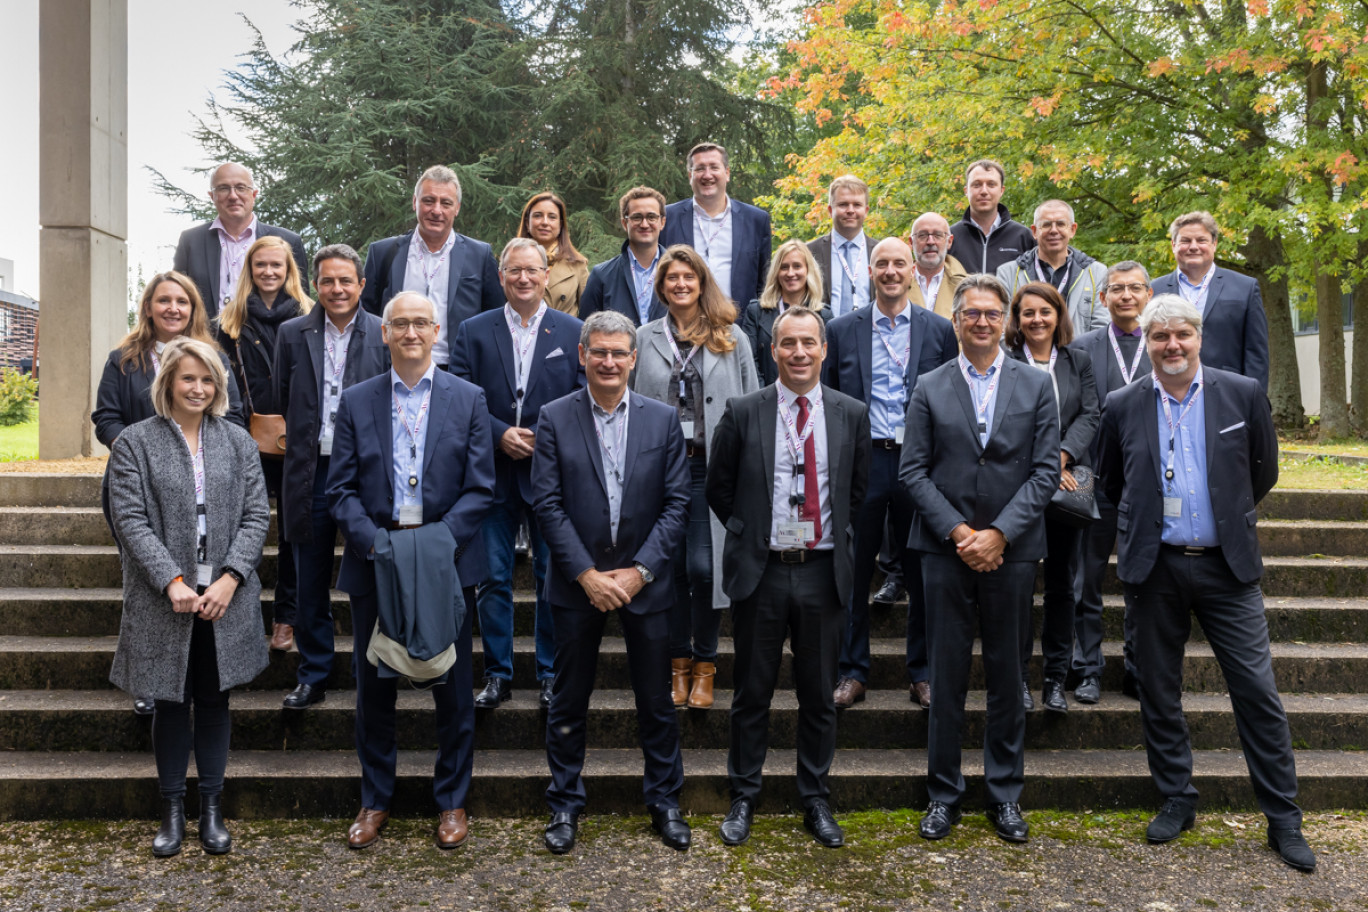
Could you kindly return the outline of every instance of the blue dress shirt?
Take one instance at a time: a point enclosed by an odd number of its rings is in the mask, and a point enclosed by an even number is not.
[[[641,267],[635,254],[629,249],[626,255],[631,267],[637,309],[639,317],[639,325],[644,325],[650,321],[650,315],[654,299],[653,289],[655,274],[660,258],[660,249],[658,245],[655,256],[648,267]]]
[[[972,364],[962,353],[958,356],[960,367],[970,387],[971,399],[975,408],[976,419],[982,423],[980,438],[981,445],[986,447],[991,435],[995,410],[995,401],[999,386],[998,382],[994,382],[994,378],[1000,376],[1006,353],[999,349],[998,354],[986,373],[980,374]],[[980,417],[977,410],[983,404],[987,396],[986,409]]]
[[[1156,378],[1155,383],[1159,448],[1158,477],[1165,497],[1179,497],[1182,502],[1181,516],[1164,516],[1161,540],[1167,544],[1180,546],[1213,547],[1219,545],[1209,493],[1205,439],[1205,418],[1203,404],[1198,400],[1183,416],[1183,410],[1193,399],[1202,384],[1203,375],[1200,367],[1182,403],[1167,394]],[[1170,431],[1160,396],[1168,398],[1170,413],[1176,426],[1173,442],[1173,481],[1165,480],[1165,474],[1169,450]]]
[[[906,366],[910,358],[910,305],[905,300],[903,310],[893,319],[876,309],[871,336],[872,351],[871,370],[871,399],[869,406],[872,439],[895,439],[897,429],[904,427],[906,408]],[[905,362],[900,366],[890,354],[890,348]]]
[[[392,473],[394,496],[392,520],[399,521],[402,506],[422,503],[423,462],[428,423],[431,418],[430,398],[433,385],[434,364],[430,364],[426,372],[411,390],[391,367],[390,373],[391,385],[394,399],[391,403],[392,445]],[[422,416],[422,426],[417,425],[425,400],[430,406]],[[401,420],[396,405],[402,408],[407,425]],[[409,429],[416,431],[416,441],[410,438]],[[409,485],[410,477],[417,477],[417,485]]]

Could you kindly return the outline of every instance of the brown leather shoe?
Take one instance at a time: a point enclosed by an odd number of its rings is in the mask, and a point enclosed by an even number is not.
[[[380,832],[385,826],[389,818],[389,811],[377,810],[362,807],[348,831],[348,846],[353,849],[361,849],[369,846],[376,842]]]
[[[463,844],[468,835],[469,829],[468,820],[464,809],[457,808],[440,812],[436,836],[436,845],[442,849],[453,849]]]
[[[923,681],[913,682],[910,688],[910,698],[912,702],[920,704],[921,708],[926,709],[930,707],[931,694],[929,681]]]
[[[863,683],[853,678],[843,677],[838,683],[833,695],[836,709],[846,709],[865,699],[866,688]]]
[[[712,662],[694,661],[692,665],[692,686],[688,700],[688,706],[692,708],[705,709],[711,708],[714,703],[713,689],[715,672],[715,664]]]
[[[269,644],[271,650],[284,651],[289,651],[293,649],[295,644],[293,629],[291,625],[275,622]]]
[[[672,697],[675,707],[683,707],[688,701],[691,684],[692,666],[692,660],[688,658],[677,658],[671,660],[672,682]]]

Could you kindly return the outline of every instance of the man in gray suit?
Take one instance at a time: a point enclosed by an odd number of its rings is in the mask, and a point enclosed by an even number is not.
[[[1058,406],[1047,374],[1006,356],[1000,345],[1008,299],[1006,289],[994,276],[968,275],[956,290],[953,302],[954,325],[963,350],[956,360],[920,377],[907,414],[899,477],[916,506],[909,547],[920,554],[925,592],[936,594],[926,619],[932,698],[928,738],[928,810],[919,827],[924,839],[943,839],[960,819],[965,784],[961,771],[961,745],[975,625],[980,629],[988,695],[984,759],[989,818],[1002,840],[1024,843],[1029,832],[1017,802],[1022,791],[1025,717],[1021,684],[1020,625],[1026,621],[1038,561],[1046,555],[1044,510],[1060,481]]]

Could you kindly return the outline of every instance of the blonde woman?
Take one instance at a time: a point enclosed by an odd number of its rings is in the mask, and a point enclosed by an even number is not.
[[[799,306],[814,310],[825,324],[833,318],[831,307],[822,305],[823,289],[820,268],[805,242],[794,239],[782,243],[774,254],[760,298],[750,301],[741,319],[741,327],[750,342],[761,387],[773,384],[778,375],[771,348],[771,332],[775,317],[790,307]]]

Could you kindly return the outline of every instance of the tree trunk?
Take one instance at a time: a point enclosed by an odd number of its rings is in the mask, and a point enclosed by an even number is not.
[[[1290,299],[1284,251],[1280,241],[1268,235],[1261,226],[1251,230],[1243,251],[1247,267],[1258,278],[1269,330],[1270,367],[1269,395],[1275,424],[1283,429],[1299,429],[1304,426],[1305,417],[1300,388],[1300,375],[1290,310]],[[1274,269],[1279,274],[1277,279],[1269,278]]]
[[[1317,262],[1315,284],[1319,330],[1320,398],[1320,420],[1317,437],[1322,441],[1348,436],[1350,432],[1349,415],[1346,393],[1342,300],[1343,294],[1339,277],[1328,273],[1322,263]]]
[[[1354,292],[1354,319],[1355,329],[1352,347],[1352,361],[1350,373],[1350,418],[1354,432],[1359,436],[1368,436],[1368,278],[1356,286]],[[1359,244],[1359,259],[1362,263],[1368,257],[1368,240]]]

